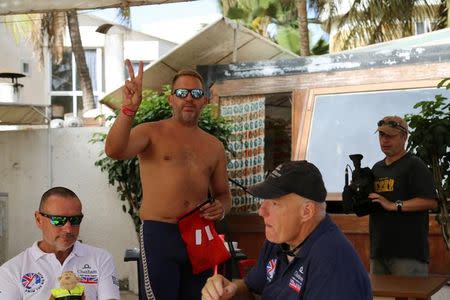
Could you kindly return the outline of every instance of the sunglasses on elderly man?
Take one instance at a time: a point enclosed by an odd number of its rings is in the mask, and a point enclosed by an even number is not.
[[[186,98],[188,95],[190,93],[193,99],[199,99],[203,97],[204,93],[204,91],[203,90],[198,88],[192,89],[178,88],[180,89],[175,89],[172,94],[173,94],[180,98]]]
[[[61,227],[65,225],[68,221],[73,226],[79,226],[83,218],[83,215],[73,216],[63,216],[51,215],[40,212],[39,213],[39,214],[49,219],[51,224],[57,227]]]
[[[389,126],[393,128],[401,127],[399,128],[407,133],[407,129],[404,127],[398,122],[394,121],[389,121],[381,120],[377,122],[378,127],[385,125]]]

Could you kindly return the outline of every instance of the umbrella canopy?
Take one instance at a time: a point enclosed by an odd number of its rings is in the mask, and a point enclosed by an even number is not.
[[[161,90],[162,86],[166,84],[170,84],[173,77],[179,70],[187,68],[194,69],[199,65],[225,64],[265,60],[277,60],[297,58],[298,56],[256,33],[226,18],[220,18],[219,20],[206,27],[196,35],[184,43],[179,45],[166,55],[153,63],[144,71],[143,80],[143,88],[147,88],[155,90]],[[121,102],[122,86],[104,97],[101,102],[114,109],[119,109]]]

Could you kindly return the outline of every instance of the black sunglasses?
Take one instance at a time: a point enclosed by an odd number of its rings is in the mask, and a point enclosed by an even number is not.
[[[172,94],[173,94],[180,98],[186,98],[188,95],[190,93],[193,99],[199,99],[203,97],[204,93],[204,91],[203,90],[198,88],[192,89],[178,88],[180,89],[175,89]]]
[[[40,212],[39,213],[39,214],[49,219],[51,224],[57,227],[61,227],[63,226],[69,221],[72,226],[79,226],[83,218],[83,215],[73,216],[63,216],[51,215]]]
[[[377,122],[378,127],[385,125],[387,125],[393,128],[400,127],[400,129],[406,132],[407,132],[407,129],[404,127],[398,122],[394,121],[389,121],[381,120]]]

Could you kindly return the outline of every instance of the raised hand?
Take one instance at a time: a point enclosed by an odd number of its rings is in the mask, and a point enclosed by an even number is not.
[[[142,89],[143,67],[143,63],[144,62],[140,61],[138,69],[138,73],[136,77],[135,76],[132,64],[131,64],[130,60],[126,59],[125,63],[127,67],[130,79],[125,81],[125,85],[123,89],[123,103],[122,105],[128,109],[133,111],[137,111],[139,107],[142,100]]]

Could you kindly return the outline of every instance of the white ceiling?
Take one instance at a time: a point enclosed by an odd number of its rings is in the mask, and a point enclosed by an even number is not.
[[[74,9],[80,10],[87,9],[104,8],[117,7],[121,6],[122,2],[126,2],[130,6],[145,5],[160,4],[178,2],[187,2],[190,0],[125,0],[127,1],[119,0],[0,0],[0,15],[34,13],[50,11],[56,11]]]

